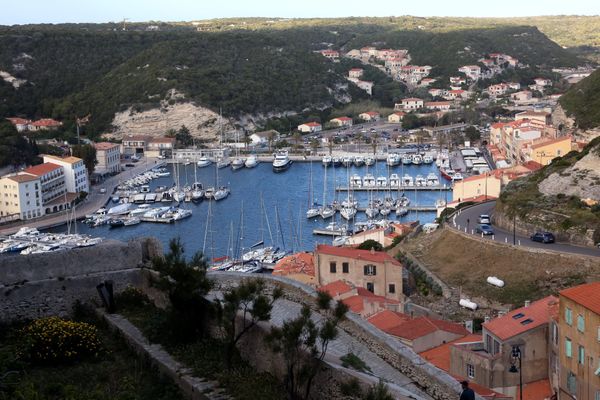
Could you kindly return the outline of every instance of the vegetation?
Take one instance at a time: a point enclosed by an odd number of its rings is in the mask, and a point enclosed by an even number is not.
[[[342,366],[347,368],[349,367],[356,370],[360,372],[367,372],[371,373],[372,372],[369,366],[359,357],[353,353],[349,353],[339,358],[342,362]]]
[[[559,102],[565,110],[567,114],[575,118],[577,126],[582,129],[588,129],[600,126],[600,71],[596,71],[575,85],[563,95],[560,97]]]
[[[72,147],[72,156],[78,157],[82,159],[87,169],[89,175],[94,172],[95,166],[97,162],[96,157],[96,149],[93,145],[87,144],[77,144]]]
[[[39,150],[35,142],[25,138],[7,121],[0,120],[0,167],[7,166],[13,166],[15,169],[20,166],[26,164],[32,164],[36,163]]]
[[[367,250],[382,251],[383,249],[383,245],[377,241],[372,239],[369,239],[360,244],[357,248],[363,250]]]

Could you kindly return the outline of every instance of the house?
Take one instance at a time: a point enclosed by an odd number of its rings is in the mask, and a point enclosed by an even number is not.
[[[122,142],[122,153],[130,155],[133,154],[140,154],[145,152],[147,144],[152,138],[151,136],[143,135],[129,135],[123,137]]]
[[[458,77],[454,76],[449,78],[450,82],[451,85],[455,85],[459,86],[465,84],[466,84],[466,79],[463,77]]]
[[[174,148],[175,148],[176,138],[172,137],[154,137],[149,140],[146,145],[146,156],[151,157],[156,157],[162,155],[170,155]]]
[[[369,229],[363,231],[355,234],[349,237],[346,242],[346,245],[351,246],[357,246],[368,240],[373,240],[379,243],[384,247],[386,247],[392,244],[395,237],[406,234],[413,230],[413,225],[409,223],[402,224],[398,223],[391,223],[388,227],[384,228],[384,227]]]
[[[514,101],[517,102],[527,102],[532,100],[532,92],[528,90],[523,90],[525,91],[521,91],[511,94],[510,98]]]
[[[358,287],[350,282],[343,280],[339,280],[322,286],[317,290],[328,293],[334,299],[342,302],[348,306],[349,310],[365,318],[384,310],[388,310],[396,312],[402,310],[402,303],[397,300],[376,295],[364,288]]]
[[[349,70],[348,75],[350,78],[354,78],[358,79],[361,78],[364,72],[365,71],[361,68],[353,68]]]
[[[401,123],[403,119],[403,117],[407,114],[401,111],[399,111],[393,113],[388,116],[388,122],[393,123]]]
[[[424,103],[424,107],[430,110],[449,111],[451,107],[451,102],[447,101],[431,101],[433,102],[428,102]]]
[[[516,82],[509,82],[508,85],[510,90],[520,90],[521,86],[520,83]]]
[[[458,71],[465,74],[468,78],[474,81],[480,79],[481,75],[481,67],[480,67],[476,65],[466,65],[459,68]]]
[[[298,126],[297,130],[303,133],[311,133],[318,132],[322,130],[322,126],[320,123],[316,122],[308,122]]]
[[[453,185],[452,200],[455,201],[465,201],[464,199],[474,198],[476,197],[483,196],[487,199],[495,199],[499,197],[502,184],[500,176],[496,173],[486,173],[479,175],[474,175],[459,181],[455,181]]]
[[[401,301],[403,297],[402,292],[402,265],[395,259],[384,252],[380,252],[343,247],[337,247],[325,245],[318,245],[314,253],[317,283],[322,286],[341,279],[350,282],[358,287],[365,288],[376,295]]]
[[[536,120],[546,125],[551,125],[551,114],[543,111],[537,111],[529,110],[525,111],[515,114],[515,121],[526,119],[529,120]]]
[[[436,82],[436,79],[430,78],[425,78],[421,80],[420,85],[423,87],[427,87],[432,84]]]
[[[87,169],[82,159],[74,156],[64,157],[60,157],[49,155],[44,155],[42,160],[46,163],[53,163],[62,166],[64,170],[66,188],[68,192],[79,194],[83,192],[89,193],[90,189]]]
[[[263,146],[269,143],[269,141],[277,140],[281,134],[275,130],[266,130],[268,131],[255,132],[250,135],[251,145],[254,146]]]
[[[312,286],[316,286],[315,270],[313,254],[308,252],[302,252],[287,256],[278,261],[274,267],[272,275],[276,276],[280,276],[295,280]]]
[[[329,49],[325,49],[327,50],[323,50],[319,51],[320,54],[334,62],[339,61],[339,59],[340,55],[338,51],[333,50]]]
[[[482,341],[475,343],[458,343],[451,346],[450,369],[450,374],[460,376],[466,376],[470,381],[507,395],[515,396],[518,390],[520,374],[524,385],[530,384],[543,386],[550,389],[548,382],[550,362],[552,358],[552,348],[550,344],[550,325],[554,316],[558,311],[558,299],[552,295],[531,303],[526,301],[524,306],[511,311],[482,325]],[[513,351],[517,346],[522,355],[521,374],[509,372],[510,367],[515,362],[512,356]],[[552,394],[550,390],[544,395],[548,396]]]
[[[536,86],[542,88],[548,86],[552,86],[552,81],[551,79],[543,78],[535,78],[534,81]]]
[[[40,217],[45,214],[42,202],[42,188],[39,176],[22,173],[17,174],[7,175],[0,178],[0,217],[3,219],[7,217],[16,217],[13,219],[27,220]]]
[[[455,100],[466,99],[468,96],[468,92],[464,90],[460,89],[457,89],[453,90],[449,90],[443,97],[447,100]]]
[[[444,95],[446,91],[443,89],[435,88],[431,88],[433,89],[429,89],[428,92],[432,97],[441,97]]]
[[[507,93],[507,92],[510,88],[508,84],[503,83],[499,83],[501,84],[492,85],[487,88],[487,92],[488,92],[490,96],[501,96]]]
[[[561,137],[555,138],[542,137],[527,144],[521,149],[522,159],[523,162],[530,161],[534,161],[542,165],[549,165],[554,158],[563,156],[572,150],[572,137],[568,135]]]
[[[103,142],[93,144],[96,150],[96,161],[95,172],[102,174],[107,173],[111,174],[121,172],[120,159],[120,147],[117,143]]]
[[[380,118],[380,113],[375,111],[370,111],[368,112],[360,113],[358,117],[364,121],[369,122],[374,121],[378,121]]]
[[[559,292],[560,309],[558,315],[558,328],[555,336],[557,341],[559,352],[559,394],[561,399],[596,399],[600,391],[600,282],[593,282],[569,288]]]
[[[492,67],[495,63],[496,61],[492,59],[483,59],[479,61],[485,66],[488,67]]]
[[[57,121],[53,119],[41,119],[30,123],[29,126],[28,130],[32,131],[49,130],[56,130],[60,127],[62,126],[62,122]]]
[[[330,123],[339,127],[351,127],[353,124],[353,119],[349,117],[343,116],[341,117],[334,118],[330,120]]]
[[[439,135],[445,135],[450,134],[456,132],[463,132],[469,124],[463,123],[456,123],[458,124],[441,125],[434,127],[423,127],[422,130],[428,133],[431,137],[435,137]]]
[[[412,111],[417,110],[423,108],[424,104],[424,103],[423,99],[417,98],[406,98],[401,100],[401,103],[396,103],[394,109],[397,110]]]
[[[31,120],[15,117],[11,117],[13,118],[6,118],[17,130],[19,132],[29,131],[29,125],[32,121]]]
[[[445,343],[467,336],[470,333],[460,324],[455,323],[423,316],[412,319],[402,316],[396,316],[389,313],[382,315],[376,314],[368,319],[369,322],[386,333],[397,338],[418,353],[431,349]]]

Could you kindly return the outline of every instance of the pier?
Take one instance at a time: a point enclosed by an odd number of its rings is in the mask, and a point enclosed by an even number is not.
[[[359,187],[349,186],[338,186],[334,189],[338,192],[357,191],[369,191],[376,190],[385,191],[389,190],[396,191],[400,190],[405,191],[448,191],[452,190],[452,187],[447,185],[425,186],[388,186],[363,186]]]

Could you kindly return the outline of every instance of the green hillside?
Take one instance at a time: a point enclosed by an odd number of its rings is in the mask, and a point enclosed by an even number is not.
[[[584,129],[594,128],[600,126],[600,70],[597,70],[588,77],[584,79],[567,91],[559,100],[560,103],[569,116],[573,116],[579,128]]]

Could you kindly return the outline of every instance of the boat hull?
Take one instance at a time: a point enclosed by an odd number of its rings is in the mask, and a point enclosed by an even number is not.
[[[292,160],[287,160],[289,161],[283,164],[273,164],[273,171],[279,173],[279,172],[283,172],[287,170],[291,167],[292,163]]]

